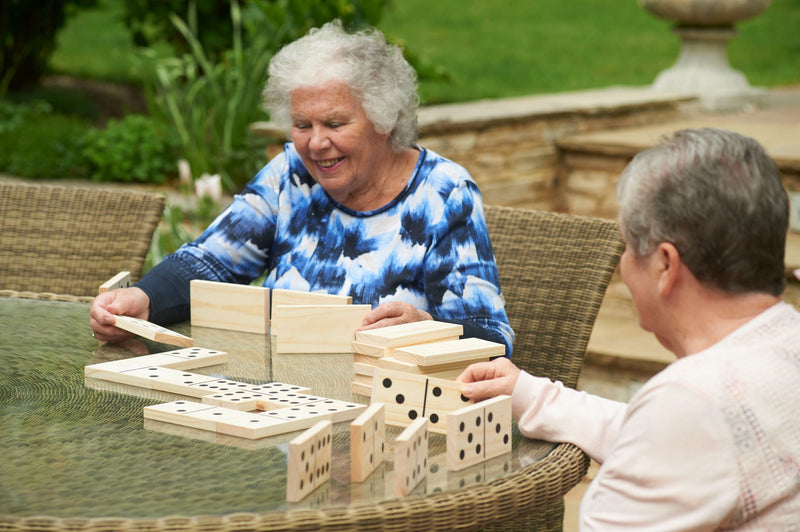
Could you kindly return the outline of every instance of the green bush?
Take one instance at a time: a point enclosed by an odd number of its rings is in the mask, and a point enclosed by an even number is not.
[[[0,141],[0,172],[28,178],[73,178],[84,177],[88,170],[87,162],[82,155],[82,138],[92,127],[90,123],[80,118],[50,113],[46,105],[39,103],[20,105],[11,104],[6,100],[0,100]]]
[[[83,155],[90,165],[90,177],[96,181],[111,181],[164,183],[168,175],[176,173],[176,144],[166,127],[146,116],[132,114],[120,120],[110,120],[104,130],[97,129],[87,132],[83,140],[84,146]]]

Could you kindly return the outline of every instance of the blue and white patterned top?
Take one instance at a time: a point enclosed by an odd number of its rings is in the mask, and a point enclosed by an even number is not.
[[[377,305],[391,301],[404,301],[430,313],[437,320],[463,323],[466,336],[477,336],[505,344],[510,357],[513,335],[504,308],[496,266],[484,218],[482,199],[477,185],[464,168],[429,150],[421,150],[416,168],[404,191],[382,208],[368,212],[353,211],[335,202],[309,175],[292,143],[287,143],[282,153],[269,162],[200,237],[176,251],[152,270],[137,284],[151,296],[151,321],[162,322],[188,318],[188,281],[195,278],[226,282],[249,283],[267,271],[264,286],[352,296],[354,303]],[[177,302],[174,294],[185,286],[186,299]]]

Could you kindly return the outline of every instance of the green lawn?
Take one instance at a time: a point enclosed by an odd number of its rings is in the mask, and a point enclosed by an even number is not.
[[[463,101],[619,85],[646,85],[676,60],[679,49],[678,37],[670,31],[670,24],[650,15],[633,0],[587,0],[557,1],[505,0],[501,2],[478,0],[395,0],[380,25],[389,37],[405,41],[411,50],[447,70],[453,82],[421,82],[420,91],[424,103]],[[740,35],[731,42],[729,54],[732,65],[745,73],[753,85],[774,86],[800,83],[800,0],[773,0],[772,5],[758,17],[739,26]],[[119,0],[103,0],[101,9],[80,12],[62,32],[52,66],[55,71],[80,76],[114,80],[136,79],[136,73],[132,61],[133,49],[120,18],[121,10]]]

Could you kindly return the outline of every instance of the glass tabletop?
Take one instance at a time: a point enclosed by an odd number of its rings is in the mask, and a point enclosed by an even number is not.
[[[263,512],[377,503],[393,498],[393,440],[403,429],[389,426],[383,464],[362,483],[350,483],[349,421],[334,424],[331,480],[297,504],[286,502],[287,445],[300,431],[254,441],[142,418],[144,406],[181,399],[197,399],[84,377],[85,365],[176,349],[170,346],[136,338],[123,345],[98,345],[88,326],[88,304],[0,297],[0,515],[28,516],[157,518],[174,515],[219,515],[237,512]],[[315,395],[367,404],[370,398],[352,393],[353,354],[274,354],[270,336],[196,327],[183,323],[169,328],[193,338],[195,346],[226,351],[230,356],[226,363],[190,371],[258,384],[276,381],[309,387]],[[460,471],[449,471],[446,464],[446,436],[430,433],[429,468],[425,478],[410,495],[424,495],[460,489],[493,480],[543,459],[555,445],[522,437],[514,425],[513,452]]]

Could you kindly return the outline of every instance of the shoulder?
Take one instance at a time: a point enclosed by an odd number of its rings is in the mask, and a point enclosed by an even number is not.
[[[425,149],[422,153],[422,157],[411,193],[415,197],[423,199],[426,206],[434,212],[443,213],[446,217],[455,216],[459,217],[476,215],[482,212],[482,202],[480,190],[471,175],[465,168],[449,159],[440,155],[434,151]]]
[[[454,186],[456,186],[466,183],[475,184],[474,180],[468,171],[462,166],[430,149],[423,149],[423,159],[419,171],[420,175],[426,177],[426,179],[439,183],[449,183]]]

